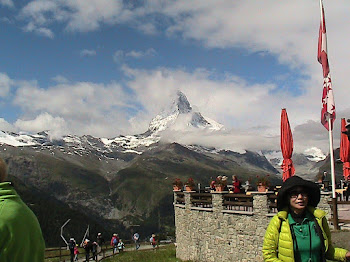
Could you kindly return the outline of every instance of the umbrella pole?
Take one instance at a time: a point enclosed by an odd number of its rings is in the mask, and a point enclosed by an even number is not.
[[[335,192],[336,186],[335,171],[334,164],[333,145],[332,126],[331,120],[329,116],[328,119],[329,134],[330,154],[331,169],[332,189],[332,205],[333,221],[333,225],[335,230],[339,230],[338,217],[337,203],[336,190]]]

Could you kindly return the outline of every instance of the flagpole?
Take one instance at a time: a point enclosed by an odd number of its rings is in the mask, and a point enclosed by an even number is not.
[[[330,117],[328,117],[329,132],[329,136],[330,154],[331,170],[332,188],[332,197],[335,198],[336,198],[336,190],[335,192],[336,187],[335,170],[334,165],[333,142],[333,138],[331,125],[332,125]]]
[[[331,170],[332,190],[332,205],[333,221],[333,225],[335,230],[340,230],[340,228],[338,222],[338,214],[337,203],[336,190],[335,192],[336,186],[335,172],[334,163],[333,144],[332,125],[330,116],[328,116],[329,137],[330,151],[330,158]]]
[[[319,34],[318,47],[318,61],[322,64],[324,82],[322,99],[323,107],[321,113],[321,122],[329,132],[330,158],[331,169],[332,191],[332,203],[333,223],[334,229],[339,230],[338,217],[337,203],[336,192],[336,183],[334,165],[333,134],[332,136],[333,123],[335,119],[335,106],[332,88],[332,84],[331,80],[328,60],[327,47],[327,43],[324,12],[323,4],[322,0],[319,0],[320,4],[321,21]]]

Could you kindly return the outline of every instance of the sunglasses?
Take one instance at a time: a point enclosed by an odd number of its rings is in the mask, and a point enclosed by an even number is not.
[[[297,198],[301,193],[302,197],[306,198],[307,196],[308,198],[308,193],[306,191],[302,190],[296,191],[298,190],[293,190],[295,191],[291,191],[289,195],[290,195],[291,198]]]

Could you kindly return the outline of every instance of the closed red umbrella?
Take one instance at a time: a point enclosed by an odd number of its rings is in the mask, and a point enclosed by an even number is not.
[[[282,179],[284,181],[295,174],[295,170],[291,157],[292,157],[293,149],[293,139],[291,130],[286,109],[282,109],[281,116],[281,149],[283,157],[283,162],[281,167],[283,171]]]
[[[340,149],[340,159],[343,163],[343,175],[345,179],[350,179],[350,144],[347,135],[341,132],[346,131],[345,125],[346,127],[346,122],[344,118],[342,118],[341,121],[341,130]]]

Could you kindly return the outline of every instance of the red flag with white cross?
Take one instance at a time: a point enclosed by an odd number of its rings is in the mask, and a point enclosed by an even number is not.
[[[324,10],[322,0],[320,0],[321,16],[318,44],[318,59],[319,63],[321,63],[323,71],[323,79],[324,77],[323,86],[322,104],[321,117],[321,122],[327,130],[333,129],[333,123],[336,117],[334,97],[333,94],[332,83],[330,74],[330,70],[328,61],[327,48],[327,42],[325,21]],[[329,125],[328,118],[330,118],[331,122],[331,128]]]

